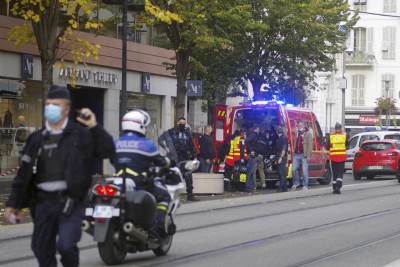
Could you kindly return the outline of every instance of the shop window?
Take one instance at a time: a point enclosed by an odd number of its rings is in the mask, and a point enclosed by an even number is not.
[[[141,109],[145,111],[149,114],[151,118],[151,122],[147,129],[147,136],[154,141],[157,142],[158,137],[161,133],[161,126],[162,114],[161,116],[162,99],[160,96],[148,95],[144,95],[140,94],[130,93],[128,95],[128,99],[127,104],[128,110]]]
[[[8,172],[18,167],[20,152],[30,133],[42,126],[42,91],[40,83],[31,81],[27,82],[21,82],[16,80],[0,79],[0,173]],[[14,175],[12,172],[10,175]]]

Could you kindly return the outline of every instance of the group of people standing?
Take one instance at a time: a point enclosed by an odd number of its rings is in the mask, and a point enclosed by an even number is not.
[[[245,130],[238,130],[228,139],[226,151],[225,166],[225,183],[229,189],[237,189],[241,191],[253,191],[257,189],[257,171],[260,178],[260,183],[258,188],[265,189],[267,185],[266,182],[265,167],[275,165],[278,170],[280,181],[279,191],[283,192],[287,190],[287,163],[288,141],[284,127],[272,128],[262,132],[261,126],[257,125],[251,129],[249,133]]]

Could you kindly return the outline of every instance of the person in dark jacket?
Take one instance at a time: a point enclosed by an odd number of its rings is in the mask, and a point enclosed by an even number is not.
[[[168,130],[168,134],[174,146],[178,162],[184,161],[191,160],[196,158],[196,152],[192,140],[191,134],[186,128],[187,121],[184,117],[180,117],[177,122],[176,127]],[[198,199],[194,197],[193,192],[193,180],[192,173],[188,172],[185,175],[187,195],[187,200],[192,201],[197,201]]]
[[[200,156],[201,168],[201,172],[210,173],[212,169],[213,161],[215,157],[214,139],[212,135],[212,127],[208,125],[205,129],[205,133],[203,136],[200,140]]]
[[[5,216],[9,221],[20,221],[22,217],[20,210],[26,207],[30,208],[34,226],[31,247],[41,267],[57,266],[56,253],[57,249],[61,257],[61,261],[64,266],[74,267],[79,265],[79,251],[77,244],[81,237],[81,225],[84,214],[84,207],[83,203],[91,183],[91,167],[95,158],[114,158],[115,150],[112,137],[97,123],[95,115],[88,109],[82,109],[77,119],[81,124],[76,123],[68,119],[70,108],[70,96],[66,87],[52,86],[47,96],[44,116],[46,120],[45,127],[30,135],[22,152],[21,165],[12,185],[12,191],[6,203]]]

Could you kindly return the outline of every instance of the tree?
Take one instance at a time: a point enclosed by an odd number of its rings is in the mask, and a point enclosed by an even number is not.
[[[381,115],[385,114],[386,118],[386,126],[390,126],[390,118],[391,114],[395,114],[395,113],[397,110],[396,104],[396,100],[392,98],[386,97],[381,97],[377,99],[376,99],[375,103],[376,103],[375,111],[377,115],[381,116]],[[397,123],[393,124],[396,125],[396,124]]]
[[[148,0],[153,6],[160,9],[156,12],[150,12],[153,17],[152,24],[156,26],[166,34],[170,44],[176,55],[176,63],[171,67],[176,71],[177,82],[176,117],[183,116],[185,112],[186,92],[186,82],[193,65],[200,62],[195,56],[195,51],[199,49],[215,49],[223,47],[227,49],[232,46],[232,41],[223,34],[224,30],[220,27],[219,34],[216,34],[216,25],[219,25],[230,18],[235,18],[238,22],[242,16],[246,16],[246,6],[241,4],[242,1],[222,1],[196,0],[177,0],[173,1],[165,0]],[[156,16],[160,11],[166,14],[176,14],[177,17],[169,21],[161,20]],[[149,8],[145,8],[149,13]]]
[[[83,27],[87,30],[97,30],[101,27],[101,23],[97,22],[93,15],[96,4],[90,0],[21,0],[15,2],[12,8],[12,14],[23,19],[23,23],[12,28],[9,35],[9,39],[14,41],[17,46],[29,43],[36,43],[40,54],[42,74],[42,82],[45,94],[50,86],[53,84],[53,66],[58,60],[62,61],[68,55],[72,58],[75,68],[78,63],[83,62],[92,57],[97,59],[100,47],[99,45],[91,43],[75,34],[74,30],[78,30],[79,24],[83,22]]]
[[[296,89],[302,91],[304,87],[315,88],[314,77],[316,71],[329,71],[333,69],[335,62],[334,55],[342,50],[342,45],[345,40],[350,29],[355,23],[357,19],[356,15],[352,17],[347,2],[343,0],[319,1],[267,0],[251,1],[253,18],[259,25],[246,33],[247,38],[238,39],[238,45],[247,49],[241,49],[246,52],[242,58],[240,65],[245,67],[243,81],[250,80],[252,84],[255,98],[263,98],[262,86],[266,86],[267,92],[271,95],[281,95],[285,92],[289,92]],[[338,30],[341,25],[341,31]]]

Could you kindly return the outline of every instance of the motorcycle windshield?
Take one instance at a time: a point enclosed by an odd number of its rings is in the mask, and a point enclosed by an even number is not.
[[[171,160],[178,162],[178,157],[174,143],[168,131],[165,131],[159,138],[158,140],[159,144],[163,150],[164,150],[167,157]]]

